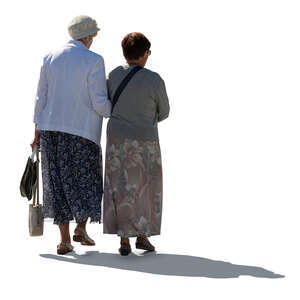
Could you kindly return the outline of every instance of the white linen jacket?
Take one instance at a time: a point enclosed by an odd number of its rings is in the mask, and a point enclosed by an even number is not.
[[[82,42],[75,40],[70,40],[62,49],[48,54],[44,57],[43,64],[41,68],[40,77],[36,97],[33,120],[37,125],[37,130],[48,130],[59,131],[81,136],[94,142],[100,146],[103,117],[109,117],[111,110],[111,103],[108,98],[107,91],[104,61],[101,56],[89,50]]]

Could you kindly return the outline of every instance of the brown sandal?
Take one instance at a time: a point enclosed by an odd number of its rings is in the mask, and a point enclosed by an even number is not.
[[[74,247],[69,243],[65,242],[61,242],[58,246],[57,244],[57,254],[62,255],[66,254],[73,251]]]
[[[94,246],[95,244],[94,240],[91,239],[88,235],[85,230],[79,227],[76,227],[75,231],[76,230],[82,233],[79,235],[73,235],[73,241],[82,243],[81,244],[81,245]]]
[[[155,251],[155,248],[150,242],[147,238],[139,237],[138,237],[136,241],[136,245],[135,243],[137,249],[140,249],[148,251]]]
[[[131,248],[130,244],[126,243],[121,243],[121,247],[119,248],[119,252],[121,256],[126,256],[130,254],[131,252]]]

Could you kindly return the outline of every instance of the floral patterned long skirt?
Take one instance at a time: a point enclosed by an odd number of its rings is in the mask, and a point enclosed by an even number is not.
[[[108,133],[107,138],[104,189],[104,212],[103,229],[104,233],[112,234],[116,234],[121,237],[135,237],[139,235],[151,236],[160,234],[162,210],[162,173],[161,154],[159,141],[141,141],[111,136]]]
[[[54,218],[54,224],[65,224],[74,219],[79,223],[84,221],[89,218],[91,222],[100,222],[101,218],[101,201],[103,192],[102,183],[102,155],[101,148],[95,143],[85,138],[67,133],[55,131],[41,131],[40,135],[42,176],[43,186],[43,214],[45,218]]]

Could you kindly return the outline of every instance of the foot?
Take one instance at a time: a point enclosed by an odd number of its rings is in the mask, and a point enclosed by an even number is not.
[[[61,242],[57,247],[57,254],[62,255],[66,254],[73,251],[74,247],[69,243],[67,242]]]
[[[95,244],[94,240],[91,239],[88,235],[86,231],[86,230],[81,227],[77,226],[74,232],[73,239],[73,241],[79,242],[82,244],[80,245],[94,246]]]
[[[131,247],[129,243],[122,243],[121,241],[121,247],[119,248],[119,252],[121,256],[126,256],[130,254],[131,252]]]
[[[138,236],[140,237],[137,237],[136,242],[136,248],[139,249],[145,250],[148,251],[155,251],[155,247],[151,244],[147,237],[142,236]]]

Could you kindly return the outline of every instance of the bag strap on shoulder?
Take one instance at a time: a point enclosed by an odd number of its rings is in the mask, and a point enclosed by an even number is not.
[[[113,98],[112,103],[112,108],[111,112],[113,111],[114,107],[116,104],[121,94],[129,82],[132,78],[138,71],[142,69],[143,68],[139,66],[135,66],[126,76],[122,81],[116,91]]]

